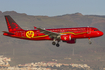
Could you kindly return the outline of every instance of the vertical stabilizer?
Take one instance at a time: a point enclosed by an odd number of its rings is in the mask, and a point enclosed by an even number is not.
[[[8,15],[6,15],[5,18],[7,23],[8,31],[10,32],[18,30],[23,30],[12,18]]]

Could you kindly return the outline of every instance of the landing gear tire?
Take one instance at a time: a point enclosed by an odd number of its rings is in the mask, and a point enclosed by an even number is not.
[[[55,45],[56,43],[57,42],[52,42],[52,45]]]
[[[89,44],[92,44],[91,40],[90,42],[89,40]]]
[[[56,46],[57,47],[61,46],[57,43]]]

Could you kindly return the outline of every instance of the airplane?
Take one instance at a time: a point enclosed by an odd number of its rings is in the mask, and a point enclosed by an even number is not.
[[[87,38],[89,39],[89,44],[90,44],[92,43],[90,39],[91,38],[99,37],[103,35],[104,34],[103,32],[98,30],[97,28],[91,27],[80,27],[64,28],[59,28],[47,29],[43,28],[45,29],[34,27],[34,30],[25,30],[20,27],[11,17],[10,15],[5,15],[5,19],[7,24],[8,30],[9,31],[2,31],[4,32],[3,35],[6,36],[12,37],[15,38],[30,40],[40,41],[41,40],[50,40],[52,41],[52,45],[56,45],[56,47],[59,47],[60,46],[59,42],[61,41],[69,44],[74,44],[76,43],[76,39],[80,39]]]

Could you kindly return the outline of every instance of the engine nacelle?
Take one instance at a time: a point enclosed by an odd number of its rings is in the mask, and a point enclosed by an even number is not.
[[[61,40],[64,41],[70,41],[71,39],[71,35],[61,35]]]
[[[66,42],[72,44],[76,43],[76,39],[72,39],[69,41]]]
[[[76,39],[72,39],[69,41],[62,41],[70,44],[72,44],[76,43]]]

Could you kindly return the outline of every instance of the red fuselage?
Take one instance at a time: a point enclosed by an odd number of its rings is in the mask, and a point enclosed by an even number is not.
[[[84,38],[91,38],[98,37],[103,35],[103,32],[99,31],[97,28],[89,27],[79,27],[75,28],[65,28],[51,29],[45,29],[52,32],[60,33],[62,35],[71,35],[71,38],[75,39]],[[20,30],[18,31],[10,32],[14,34],[3,33],[5,34],[2,34],[8,36],[12,37],[24,39],[31,40],[52,40],[52,38],[50,38],[47,34],[46,36],[43,32],[42,34],[39,30]]]
[[[8,14],[7,16],[6,14],[5,19],[7,23],[8,31],[2,31],[4,32],[3,35],[16,38],[31,40],[37,40],[35,41],[40,40],[53,40],[52,44],[57,46],[58,48],[59,46],[59,42],[62,41],[67,43],[72,44],[76,43],[76,39],[84,38],[88,38],[90,41],[90,38],[98,37],[103,35],[103,32],[99,31],[97,28],[91,27],[83,27],[69,28],[63,28],[49,29],[45,29],[37,28],[37,26],[35,30],[24,30],[11,18]],[[57,42],[57,43],[55,42],[56,40]],[[90,43],[91,45],[91,42]]]

